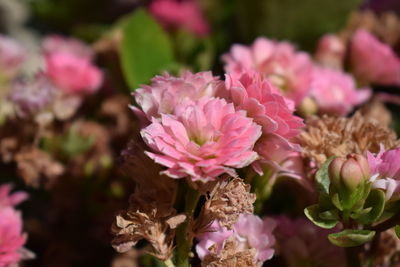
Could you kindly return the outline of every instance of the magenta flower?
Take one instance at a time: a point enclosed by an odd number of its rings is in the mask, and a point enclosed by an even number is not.
[[[28,198],[28,194],[24,192],[15,192],[11,194],[12,186],[11,184],[5,184],[1,186],[0,187],[0,207],[15,206],[26,200]]]
[[[256,151],[261,155],[264,160],[277,163],[275,160],[283,161],[282,153],[287,156],[293,151],[298,151],[300,147],[289,140],[296,136],[300,132],[300,128],[304,126],[302,119],[294,115],[294,105],[292,101],[285,98],[265,79],[261,78],[259,74],[250,72],[240,75],[226,75],[226,89],[237,109],[241,109],[247,111],[247,116],[253,118],[256,123],[262,126],[263,135],[256,145]],[[259,174],[263,171],[258,170]]]
[[[217,248],[217,254],[223,247],[225,241],[229,238],[233,237],[236,243],[236,248],[238,251],[251,248],[256,249],[255,261],[261,263],[272,258],[274,254],[274,250],[273,247],[275,243],[275,238],[272,233],[277,223],[273,220],[268,218],[262,219],[253,214],[241,214],[238,220],[235,224],[232,230],[228,230],[225,228],[220,226],[218,222],[214,221],[210,228],[210,232],[207,232],[198,237],[199,241],[198,245],[196,247],[196,251],[200,259],[202,259],[209,254],[209,249],[216,244]]]
[[[357,90],[355,82],[351,76],[339,70],[320,67],[315,67],[314,72],[313,87],[310,94],[317,102],[320,112],[338,115],[345,115],[352,111],[354,107],[363,103],[368,100],[371,95],[371,89],[361,89]]]
[[[250,70],[254,70],[269,78],[270,82],[275,86],[280,89],[285,96],[295,101],[296,105],[299,105],[304,97],[308,94],[311,87],[313,65],[308,54],[304,52],[297,52],[291,43],[285,42],[278,42],[270,40],[266,38],[258,38],[250,47],[239,45],[233,45],[229,53],[222,56],[222,58],[225,63],[225,72],[232,74],[239,74]]]
[[[20,213],[19,213],[11,207],[7,206],[8,207],[0,207],[0,267],[4,267],[11,266],[12,264],[16,264],[22,259],[22,255],[23,246],[26,241],[26,236],[22,232],[22,221]]]
[[[352,68],[357,78],[366,83],[373,83],[385,85],[400,85],[400,60],[389,46],[381,42],[367,31],[360,29],[354,35],[351,41],[351,50],[350,52]]]
[[[46,66],[46,73],[55,85],[68,94],[90,94],[96,92],[101,86],[103,79],[102,72],[91,62],[92,56],[90,49],[78,41],[73,39],[64,39],[52,36],[44,40],[44,51]]]
[[[371,153],[367,151],[368,162],[370,169],[372,175],[370,179],[373,188],[377,188],[385,190],[386,194],[386,199],[389,200],[390,199],[395,200],[399,199],[400,195],[400,155],[400,148],[385,151],[384,147],[382,145],[380,152],[375,156]]]
[[[322,65],[328,67],[339,69],[343,68],[343,63],[346,52],[346,46],[344,41],[336,35],[332,34],[326,34],[319,40],[315,57],[318,62]]]
[[[185,0],[181,1],[175,0],[156,0],[151,3],[150,7],[150,11],[157,19],[161,23],[167,28],[183,28],[190,31],[195,34],[201,36],[206,36],[209,32],[209,26],[207,21],[202,12],[200,7],[196,1],[197,0]]]
[[[284,216],[276,217],[277,226],[274,232],[277,242],[277,247],[281,253],[286,262],[286,266],[292,267],[297,266],[300,261],[305,266],[315,266],[328,267],[345,266],[346,260],[344,252],[344,249],[333,245],[327,240],[327,235],[338,230],[337,228],[328,230],[317,227],[311,222],[305,218],[298,218],[294,219]]]
[[[150,125],[142,130],[141,134],[144,140],[154,151],[146,154],[158,163],[168,168],[164,173],[173,178],[181,178],[189,175],[192,180],[209,181],[224,173],[236,176],[235,168],[242,168],[248,165],[259,157],[253,149],[255,143],[261,135],[261,127],[254,123],[252,119],[246,117],[244,111],[235,111],[233,104],[228,104],[225,100],[216,98],[212,99],[203,98],[195,102],[187,102],[178,106],[173,114],[161,114],[160,120],[154,119]]]
[[[20,44],[13,39],[6,36],[0,34],[0,72],[5,75],[10,76],[14,75],[24,61],[25,61],[27,52]]]
[[[212,97],[216,96],[221,84],[217,77],[214,77],[211,72],[200,72],[194,74],[186,70],[180,77],[174,77],[168,74],[166,75],[153,77],[151,86],[145,85],[135,91],[134,95],[137,103],[141,108],[141,110],[134,107],[131,107],[140,119],[152,121],[152,117],[160,118],[161,114],[168,114],[173,113],[175,108],[180,104],[186,101],[195,101],[203,97]]]

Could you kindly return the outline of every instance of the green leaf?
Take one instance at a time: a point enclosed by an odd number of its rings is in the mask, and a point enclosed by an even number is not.
[[[124,74],[129,86],[133,90],[141,84],[146,83],[155,75],[163,71],[168,69],[173,62],[173,50],[169,38],[162,29],[144,9],[137,9],[135,12],[123,21],[123,38],[121,50],[121,57],[122,67]]]
[[[396,225],[394,228],[396,235],[400,240],[400,225]]]
[[[374,237],[375,233],[375,231],[367,230],[360,230],[346,229],[346,230],[336,233],[330,234],[329,233],[328,238],[332,244],[333,244],[340,247],[351,247],[358,246],[370,241]]]
[[[324,220],[333,220],[337,221],[339,218],[338,210],[334,209],[332,210],[330,210],[322,212],[319,215],[319,217]]]
[[[332,156],[323,163],[323,164],[317,172],[315,176],[315,178],[317,185],[317,189],[320,194],[325,195],[329,195],[329,191],[330,181],[328,171],[329,166],[332,161],[332,160],[336,157]]]
[[[314,205],[308,206],[309,207],[305,208],[304,212],[308,219],[314,223],[316,225],[322,228],[329,229],[335,227],[338,222],[336,219],[324,219],[321,217],[327,217],[325,212],[320,212],[318,203]],[[319,214],[323,214],[322,216]]]
[[[357,221],[363,224],[370,224],[374,222],[378,219],[379,219],[382,214],[384,210],[385,204],[385,193],[381,190],[372,190],[369,195],[365,202],[364,207],[367,210],[371,208],[372,209],[368,212],[361,213],[359,217],[355,219],[357,219]]]

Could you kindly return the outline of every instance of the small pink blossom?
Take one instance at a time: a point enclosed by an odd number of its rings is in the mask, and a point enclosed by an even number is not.
[[[345,43],[341,38],[336,35],[332,34],[326,34],[319,40],[315,57],[318,62],[322,65],[328,67],[339,69],[343,68],[343,63],[346,52],[346,47]]]
[[[141,120],[151,120],[153,117],[160,118],[161,114],[168,114],[173,113],[175,108],[180,104],[186,101],[195,101],[203,97],[211,97],[216,96],[221,84],[217,77],[214,77],[211,72],[200,72],[194,74],[186,70],[180,77],[175,77],[168,74],[154,77],[151,85],[143,85],[142,88],[137,89],[134,94],[136,102],[141,108],[141,110],[134,107],[131,107]]]
[[[266,38],[258,38],[251,46],[237,45],[233,45],[229,53],[225,54],[222,58],[225,63],[225,72],[232,74],[240,74],[249,71],[254,70],[269,78],[270,82],[275,86],[280,89],[285,96],[294,101],[298,106],[304,97],[308,94],[311,88],[313,64],[308,54],[304,52],[300,52],[296,51],[293,45],[287,42],[278,42],[270,40]]]
[[[371,95],[371,89],[361,89],[357,90],[354,79],[349,75],[339,70],[320,67],[316,67],[314,71],[313,87],[310,94],[317,102],[320,112],[338,115],[345,115],[352,111],[354,107],[363,103],[368,100]]]
[[[101,86],[103,79],[103,75],[99,68],[98,68],[91,62],[93,55],[89,47],[77,40],[65,38],[58,36],[50,36],[44,40],[43,46],[46,65],[46,73],[55,85],[68,94],[91,94],[97,91]]]
[[[252,248],[256,249],[255,261],[260,264],[267,260],[271,259],[274,255],[274,251],[273,247],[275,243],[275,238],[272,233],[276,226],[276,222],[269,218],[262,219],[253,214],[241,214],[238,220],[235,224],[232,230],[228,230],[225,228],[220,226],[218,222],[214,221],[210,228],[210,232],[205,233],[198,237],[200,241],[196,247],[196,251],[200,259],[202,259],[209,254],[209,250],[213,245],[217,245],[217,254],[222,249],[226,240],[231,237],[234,237],[238,250]]]
[[[259,156],[253,149],[256,141],[261,135],[261,127],[245,116],[245,111],[236,111],[233,104],[228,104],[225,100],[216,98],[209,99],[205,98],[194,102],[187,102],[178,106],[173,114],[161,114],[160,120],[154,119],[150,125],[142,130],[141,134],[145,142],[155,151],[146,153],[158,163],[168,168],[164,173],[173,178],[181,178],[189,175],[193,180],[210,181],[224,173],[236,176],[235,168],[242,168],[252,163]]]
[[[357,78],[364,82],[386,85],[400,85],[400,60],[389,46],[381,42],[366,30],[360,29],[354,35],[351,41],[351,50],[350,52],[352,68]]]
[[[380,152],[375,156],[369,152],[367,153],[368,159],[368,163],[370,167],[371,175],[370,181],[372,182],[372,187],[382,189],[386,191],[386,200],[392,199],[397,200],[400,196],[399,191],[400,193],[400,148],[385,151],[384,147],[382,145]]]
[[[27,55],[26,50],[18,42],[13,39],[6,36],[0,34],[0,72],[6,74],[7,76],[12,75],[16,74],[15,73],[20,67],[25,60]]]
[[[247,116],[253,118],[256,123],[262,126],[262,130],[263,134],[257,143],[255,149],[260,155],[264,161],[267,161],[276,167],[285,161],[283,155],[288,156],[291,152],[300,150],[299,146],[291,142],[292,138],[297,136],[304,124],[302,119],[294,115],[294,103],[281,95],[278,90],[271,85],[266,79],[261,78],[258,73],[249,72],[241,75],[226,75],[226,90],[237,109],[241,109],[247,111]],[[256,169],[258,173],[262,173],[259,166],[253,165]]]
[[[12,186],[11,184],[5,184],[0,186],[0,208],[2,207],[11,206],[15,206],[26,200],[28,198],[28,194],[24,192],[15,192],[11,194]]]
[[[300,218],[292,219],[286,216],[281,216],[276,218],[277,226],[274,232],[277,242],[277,246],[286,262],[286,266],[292,267],[297,266],[300,261],[305,266],[315,266],[328,267],[345,266],[346,259],[343,248],[332,245],[327,239],[327,235],[340,229],[323,229],[316,226],[311,222],[305,218]]]
[[[20,213],[19,213],[11,207],[10,206],[6,207],[0,207],[0,267],[5,267],[9,266],[13,264],[17,264],[22,258],[21,251],[26,241],[26,236],[22,232],[22,221]]]
[[[202,12],[200,7],[196,1],[197,0],[185,0],[181,1],[175,0],[156,0],[151,3],[150,8],[150,12],[167,28],[184,28],[192,32],[197,35],[202,36],[206,36],[209,32],[209,26],[207,21]]]

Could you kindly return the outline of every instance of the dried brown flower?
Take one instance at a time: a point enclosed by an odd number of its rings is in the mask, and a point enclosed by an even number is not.
[[[2,139],[0,139],[0,155],[3,162],[6,163],[11,162],[13,159],[15,154],[18,147],[18,142],[17,138],[11,137],[6,137]]]
[[[386,127],[390,127],[389,126],[392,121],[392,117],[391,113],[382,102],[375,98],[372,101],[365,105],[360,109],[360,113],[365,117],[371,119],[369,120],[374,120],[379,123]]]
[[[131,132],[132,123],[131,122],[131,111],[128,107],[131,100],[126,96],[122,95],[118,95],[108,99],[102,104],[100,114],[112,119],[113,122],[109,131],[111,135],[117,135],[117,136],[126,134]]]
[[[55,179],[64,173],[64,169],[63,165],[56,161],[47,153],[35,147],[28,146],[22,148],[15,156],[15,160],[17,164],[17,170],[19,174],[24,180],[26,184],[34,187],[38,187],[44,181],[49,187]]]
[[[202,209],[201,213],[194,226],[194,233],[198,234],[202,232],[212,221],[216,219],[219,221],[220,225],[231,229],[238,219],[240,214],[247,213],[253,213],[254,209],[253,204],[255,202],[256,198],[255,194],[250,193],[250,185],[243,182],[243,180],[239,178],[234,178],[226,177],[218,181],[214,188],[210,193]]]
[[[349,118],[341,117],[333,117],[325,115],[321,117],[310,117],[306,122],[306,126],[299,136],[299,143],[304,148],[303,155],[312,161],[320,165],[324,162],[331,156],[345,156],[350,153],[357,153],[362,154],[368,151],[378,153],[381,143],[388,149],[398,146],[400,144],[394,131],[383,125],[376,120],[362,115],[359,111],[356,114]]]
[[[262,265],[255,260],[256,250],[254,249],[245,249],[239,248],[237,243],[234,238],[229,238],[224,244],[224,246],[218,254],[215,246],[210,248],[210,254],[204,257],[202,262],[202,266],[213,267],[223,267],[227,266],[234,267],[247,267],[260,266]]]

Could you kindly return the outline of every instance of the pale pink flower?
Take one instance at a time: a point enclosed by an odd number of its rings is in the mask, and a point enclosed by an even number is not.
[[[382,145],[380,151],[375,157],[372,153],[368,152],[367,151],[368,163],[370,167],[371,175],[370,181],[372,182],[372,187],[385,190],[386,194],[386,199],[389,200],[390,199],[395,200],[399,199],[400,195],[400,148],[385,151],[384,147]]]
[[[346,44],[341,38],[336,35],[332,34],[326,34],[319,40],[315,57],[318,62],[322,65],[328,67],[339,69],[343,68],[343,63],[346,52]]]
[[[156,0],[151,3],[150,7],[150,11],[152,15],[156,17],[166,28],[184,28],[200,36],[208,35],[209,31],[209,27],[208,23],[201,10],[201,9],[196,0],[185,0],[181,1],[175,0]]]
[[[0,34],[0,73],[8,76],[10,75],[14,75],[15,73],[20,67],[25,60],[27,55],[26,50],[18,42],[13,39],[6,36]]]
[[[225,54],[222,58],[225,63],[225,72],[233,74],[238,74],[252,70],[257,71],[269,78],[270,82],[275,86],[280,89],[285,96],[295,101],[296,105],[299,105],[304,97],[308,94],[311,88],[313,64],[308,54],[304,52],[300,52],[296,51],[293,45],[287,42],[279,42],[270,40],[266,38],[258,38],[251,46],[237,45],[233,45],[229,53]]]
[[[77,56],[78,57],[87,59],[92,60],[94,55],[93,50],[87,45],[81,41],[77,39],[73,38],[67,38],[62,36],[56,35],[48,35],[43,41],[43,50],[45,54],[64,53]]]
[[[275,243],[275,238],[272,233],[276,226],[276,222],[269,218],[262,219],[253,214],[241,214],[238,220],[234,225],[232,230],[228,230],[225,228],[220,226],[218,222],[214,221],[210,228],[210,232],[207,232],[198,237],[199,241],[198,245],[196,247],[196,251],[200,259],[202,259],[209,254],[209,250],[212,246],[216,246],[216,252],[219,253],[223,247],[225,242],[228,238],[233,237],[235,241],[238,252],[241,250],[252,248],[256,249],[255,261],[260,264],[265,261],[270,259],[274,256],[274,251],[273,247]]]
[[[314,72],[313,86],[310,94],[316,101],[320,112],[338,115],[345,115],[352,111],[354,107],[363,103],[368,100],[371,95],[371,89],[357,89],[353,77],[339,70],[320,67],[315,67]]]
[[[328,267],[345,266],[346,259],[343,248],[332,245],[327,239],[327,235],[338,230],[339,229],[324,229],[316,226],[311,222],[305,218],[300,218],[292,219],[286,216],[281,216],[276,218],[277,226],[274,232],[277,242],[277,247],[286,262],[287,266],[292,267],[298,266],[299,261],[306,266],[315,266]]]
[[[89,46],[86,45],[80,41],[72,38],[66,38],[59,36],[50,36],[45,38],[43,44],[43,49],[46,65],[46,73],[55,85],[68,94],[90,94],[96,92],[101,86],[103,79],[103,75],[99,68],[98,68],[92,63],[93,53]]]
[[[179,77],[172,76],[167,73],[162,76],[157,76],[152,79],[151,85],[144,85],[133,93],[137,104],[140,106],[141,110],[134,107],[131,107],[141,120],[151,120],[153,117],[160,118],[161,114],[169,114],[174,112],[175,107],[186,101],[194,101],[204,97],[212,97],[216,96],[221,86],[221,81],[219,81],[217,77],[214,77],[210,71],[206,72],[193,73],[186,71]]]
[[[11,184],[5,184],[0,186],[0,208],[8,206],[15,206],[26,200],[28,198],[28,194],[24,192],[15,192],[11,194],[12,186]]]
[[[350,52],[352,68],[357,78],[364,82],[386,85],[400,85],[400,60],[389,46],[381,42],[366,30],[360,29],[354,35],[351,41],[351,48]]]
[[[226,75],[226,90],[230,98],[237,108],[247,111],[247,116],[253,118],[256,123],[262,126],[263,135],[257,143],[255,150],[261,155],[263,160],[267,161],[278,167],[284,160],[283,155],[287,156],[293,151],[299,151],[299,146],[291,142],[292,138],[297,136],[304,124],[302,119],[294,115],[294,106],[293,102],[283,97],[276,88],[275,88],[265,79],[260,77],[258,73],[249,72],[239,75]],[[262,173],[258,165],[254,165],[258,173]]]
[[[190,176],[193,180],[210,181],[224,173],[236,176],[235,168],[242,168],[252,163],[259,156],[253,149],[256,141],[261,135],[261,127],[245,116],[245,111],[235,111],[233,104],[228,104],[225,100],[216,98],[212,99],[205,98],[194,102],[187,102],[178,106],[173,114],[161,114],[160,120],[154,119],[150,125],[142,130],[141,134],[144,140],[154,151],[146,153],[158,163],[168,168],[164,173],[173,178],[180,178]]]
[[[20,213],[19,213],[11,207],[10,206],[6,207],[0,207],[0,267],[5,267],[10,266],[19,262],[22,258],[23,245],[25,244],[26,240],[26,235],[22,233],[22,221]]]

